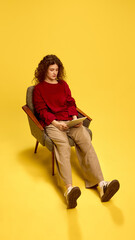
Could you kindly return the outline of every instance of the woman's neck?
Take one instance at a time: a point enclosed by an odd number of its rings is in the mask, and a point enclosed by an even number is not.
[[[57,84],[59,82],[56,80],[45,79],[44,81],[51,84]]]

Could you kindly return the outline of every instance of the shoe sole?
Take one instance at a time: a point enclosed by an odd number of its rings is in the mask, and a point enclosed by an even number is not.
[[[68,208],[75,208],[77,205],[77,200],[81,194],[81,192],[79,188],[80,187],[74,187],[70,192],[68,195]]]
[[[110,200],[119,189],[120,188],[120,184],[119,184],[118,180],[113,180],[108,186],[106,191],[104,195],[102,196],[101,200],[102,202],[106,202]]]

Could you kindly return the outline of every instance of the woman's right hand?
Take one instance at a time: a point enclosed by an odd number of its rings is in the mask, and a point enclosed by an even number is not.
[[[62,122],[59,122],[55,120],[54,121],[53,119],[52,124],[56,127],[61,131],[65,131],[69,129],[69,128],[66,123]]]

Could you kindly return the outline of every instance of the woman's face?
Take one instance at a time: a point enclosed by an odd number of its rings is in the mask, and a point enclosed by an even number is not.
[[[46,78],[47,79],[52,81],[57,79],[58,71],[58,65],[56,64],[51,65],[49,66],[47,71]]]

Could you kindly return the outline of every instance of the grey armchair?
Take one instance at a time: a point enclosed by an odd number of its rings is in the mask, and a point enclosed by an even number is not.
[[[30,86],[29,88],[28,86],[26,97],[26,105],[25,105],[21,108],[26,112],[28,119],[31,132],[31,133],[36,139],[36,143],[34,151],[34,153],[37,153],[38,144],[40,143],[42,145],[47,147],[49,151],[53,152],[52,153],[52,175],[54,175],[54,165],[55,161],[54,150],[54,144],[52,140],[48,137],[45,130],[41,125],[35,116],[35,113],[32,98],[34,86]],[[82,117],[86,116],[87,117],[83,123],[89,133],[92,141],[92,133],[90,129],[88,128],[92,119],[78,108],[77,109],[78,113],[78,117]],[[72,148],[73,145],[74,147],[74,141],[69,136],[69,142]]]

